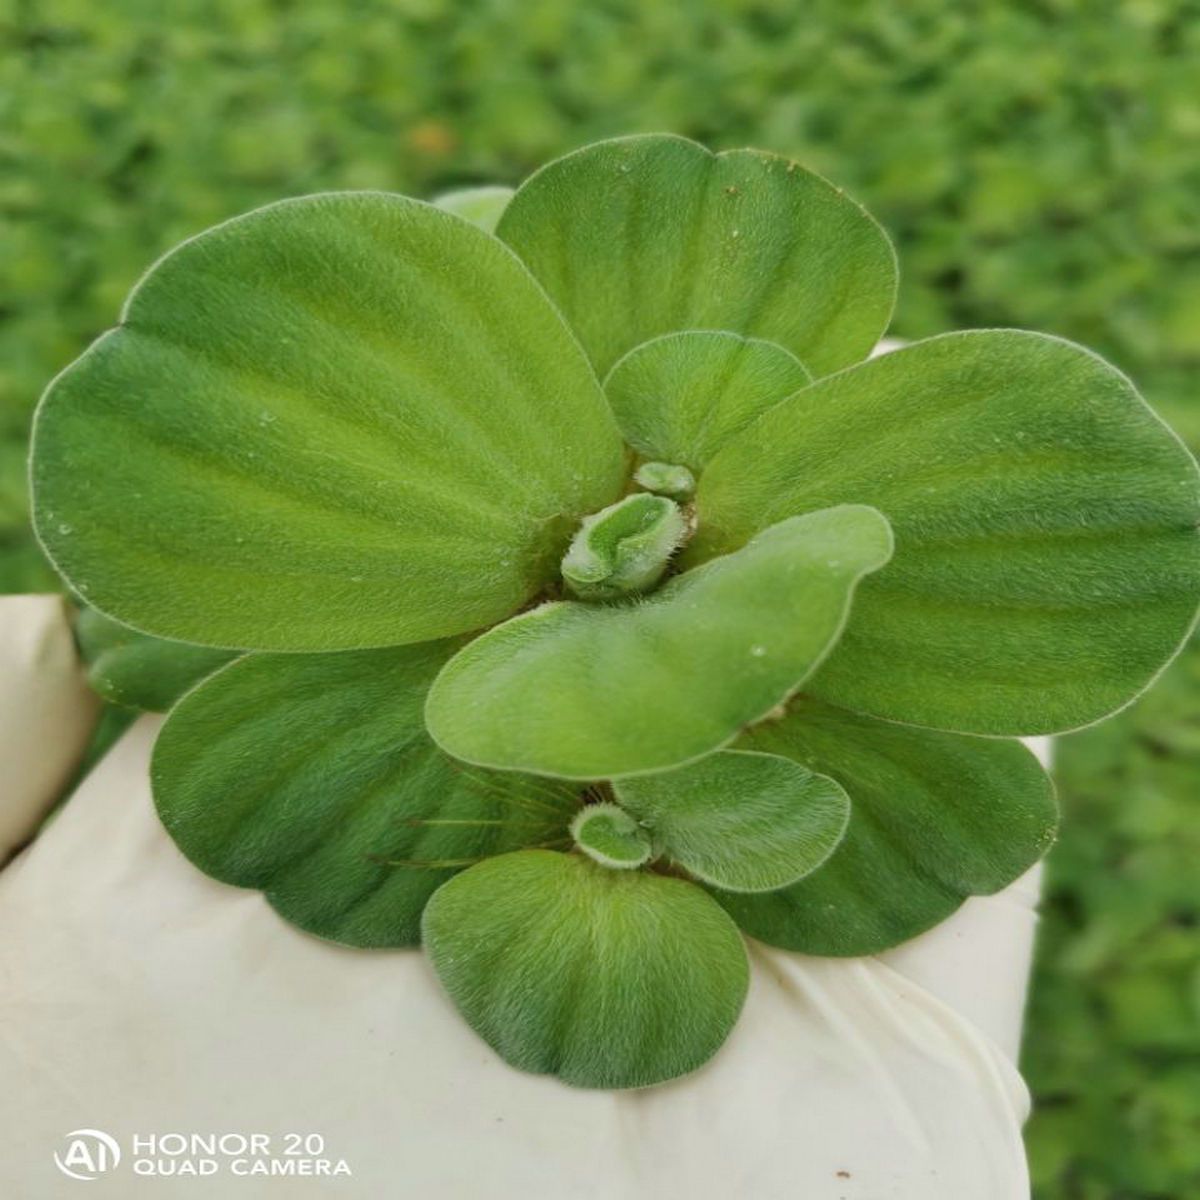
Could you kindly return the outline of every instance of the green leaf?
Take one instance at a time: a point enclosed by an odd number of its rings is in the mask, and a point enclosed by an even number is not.
[[[639,486],[651,492],[683,501],[691,497],[695,489],[695,477],[688,468],[680,465],[654,461],[648,461],[641,464],[634,473],[634,482]]]
[[[451,191],[438,196],[432,201],[436,207],[464,218],[489,233],[493,232],[504,210],[514,194],[513,189],[501,186],[479,186]]]
[[[843,639],[807,690],[836,704],[894,720],[987,734],[1041,734],[1094,721],[1124,704],[1148,684],[1177,648],[1193,620],[1200,591],[1200,477],[1191,458],[1120,373],[1086,350],[1053,337],[1013,331],[981,331],[932,338],[818,382],[769,412],[718,453],[704,474],[697,493],[698,530],[684,563],[731,551],[759,530],[795,513],[853,501],[875,505],[894,526],[897,550],[889,569],[864,584]]]
[[[719,748],[790,695],[825,655],[843,627],[857,580],[886,563],[892,549],[888,524],[871,508],[848,506],[789,520],[766,531],[739,552],[672,579],[657,591],[628,604],[551,603],[522,614],[471,642],[449,662],[430,691],[425,716],[432,736],[453,756],[484,765],[588,780],[672,768]]]
[[[661,849],[695,878],[731,892],[767,892],[787,886],[817,869],[834,851],[845,832],[850,815],[850,802],[841,786],[832,779],[814,773],[787,757],[748,751],[720,751],[681,769],[617,781],[613,787],[621,804],[640,819]]]
[[[419,915],[432,892],[451,875],[481,858],[531,844],[570,844],[568,825],[577,804],[573,787],[463,767],[441,753],[424,732],[421,717],[426,688],[458,643],[443,642],[384,650],[315,655],[251,655],[232,663],[183,699],[170,715],[155,746],[152,768],[153,791],[163,823],[189,860],[223,882],[260,889],[284,917],[309,931],[339,942],[371,947],[412,945],[419,939]]]
[[[626,441],[645,457],[682,464],[698,473],[727,441],[772,406],[806,386],[812,378],[796,356],[769,342],[719,331],[691,331],[661,336],[633,349],[615,364],[605,382],[605,391]]]
[[[735,925],[705,893],[690,883],[641,871],[608,870],[582,856],[530,850],[487,860],[441,887],[430,901],[423,920],[424,940],[436,971],[465,1019],[509,1064],[530,1072],[552,1074],[575,1086],[601,1088],[645,1087],[683,1075],[704,1064],[722,1045],[739,1015],[748,985],[747,955]]]
[[[158,263],[133,292],[118,328],[103,337],[51,385],[35,422],[32,472],[38,532],[55,563],[89,602],[120,620],[156,635],[207,645],[259,649],[325,650],[417,641],[485,626],[509,615],[556,577],[559,559],[579,518],[618,497],[628,471],[620,439],[598,384],[569,331],[511,252],[489,235],[428,205],[380,193],[334,193],[276,204],[235,219],[185,243]]]
[[[851,814],[845,837],[824,866],[785,890],[754,896],[713,893],[748,934],[773,945],[814,955],[852,956],[876,953],[915,936],[949,916],[968,895],[995,893],[1033,865],[1050,847],[1058,824],[1053,787],[1033,755],[1018,742],[937,732],[875,720],[804,697],[796,700],[784,721],[763,723],[742,740],[741,746],[788,757],[839,782],[850,797]]]
[[[82,655],[88,667],[88,682],[98,694],[113,704],[150,711],[165,711],[187,690],[236,656],[236,652],[218,650],[150,637],[120,624],[89,608],[83,608],[77,617],[75,627]]]
[[[784,158],[750,149],[713,154],[693,141],[666,135],[644,135],[595,143],[546,165],[520,187],[497,226],[497,235],[516,249],[577,332],[601,376],[628,350],[661,334],[694,329],[726,330],[779,343],[820,375],[865,357],[888,325],[896,292],[896,259],[886,235],[862,208],[825,180]]]
[[[605,803],[592,803],[581,808],[572,821],[570,831],[579,849],[600,865],[614,869],[629,869],[639,867],[652,857],[652,843],[649,835],[631,815],[615,804]]]

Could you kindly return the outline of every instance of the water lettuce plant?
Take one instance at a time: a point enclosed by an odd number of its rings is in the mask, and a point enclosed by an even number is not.
[[[681,137],[643,136],[598,143],[545,166],[518,188],[458,192],[432,205],[385,193],[335,193],[280,202],[201,233],[160,260],[134,289],[119,322],[51,384],[34,421],[32,480],[38,534],[56,566],[89,606],[94,678],[135,704],[172,707],[153,754],[152,779],[162,821],[185,855],[218,880],[261,890],[282,916],[314,934],[364,948],[423,944],[448,993],[470,1024],[511,1064],[590,1087],[648,1086],[697,1068],[721,1047],[741,1009],[749,975],[742,934],[809,955],[863,955],[883,950],[944,920],[967,896],[998,891],[1046,852],[1057,827],[1052,785],[1017,737],[1090,724],[1147,688],[1189,632],[1200,593],[1200,477],[1189,455],[1119,372],[1082,347],[1028,331],[986,330],[944,335],[868,360],[893,311],[897,266],[887,236],[858,204],[796,163],[754,150],[714,154]]]

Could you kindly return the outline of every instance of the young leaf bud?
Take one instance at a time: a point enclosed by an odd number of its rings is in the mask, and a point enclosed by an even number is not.
[[[638,492],[584,519],[562,562],[562,576],[570,588],[580,599],[595,600],[614,599],[648,590],[660,580],[672,555],[686,537],[687,523],[679,507],[669,498]]]

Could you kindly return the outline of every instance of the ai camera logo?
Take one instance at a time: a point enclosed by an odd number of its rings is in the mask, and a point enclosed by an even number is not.
[[[120,1147],[115,1139],[103,1131],[85,1128],[72,1131],[64,1136],[67,1143],[65,1150],[54,1152],[54,1163],[63,1174],[75,1180],[90,1181],[114,1169],[119,1165],[121,1156]]]

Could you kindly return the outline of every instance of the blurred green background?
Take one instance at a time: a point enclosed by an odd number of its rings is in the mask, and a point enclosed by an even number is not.
[[[885,3],[653,0],[173,0],[0,0],[0,591],[54,586],[27,532],[23,450],[31,408],[45,382],[115,318],[123,296],[149,262],[180,239],[232,214],[282,196],[329,188],[387,188],[418,195],[474,181],[515,182],[546,158],[603,135],[668,128],[720,148],[749,143],[797,157],[855,193],[894,233],[905,274],[894,333],[911,338],[962,326],[1015,325],[1047,330],[1091,344],[1128,372],[1194,447],[1200,442],[1200,397],[1191,395],[1200,361],[1200,4],[1168,0]],[[1028,1131],[1038,1200],[1180,1200],[1200,1194],[1200,822],[1191,806],[1200,796],[1200,647],[1194,647],[1149,696],[1106,726],[1062,740],[1058,768],[1067,824],[1053,859],[1024,1066],[1039,1102]]]

